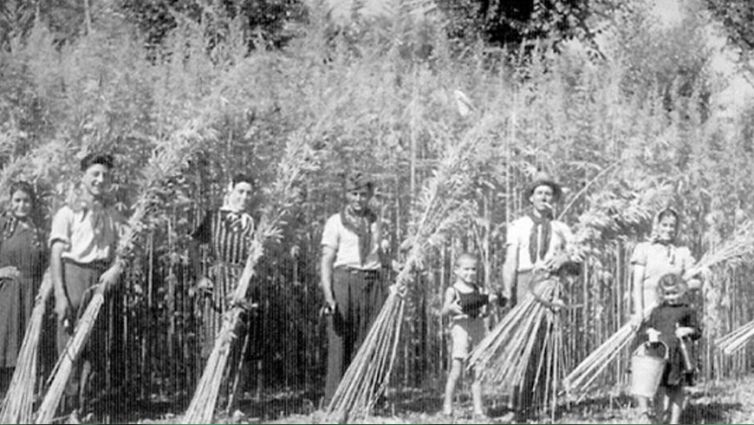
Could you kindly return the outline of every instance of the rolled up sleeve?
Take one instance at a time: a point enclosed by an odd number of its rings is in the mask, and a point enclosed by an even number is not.
[[[49,239],[49,248],[57,241],[61,241],[69,248],[71,244],[71,227],[73,218],[73,211],[67,207],[62,207],[55,215],[52,221]]]

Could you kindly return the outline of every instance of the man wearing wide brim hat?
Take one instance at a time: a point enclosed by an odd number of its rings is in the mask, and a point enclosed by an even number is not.
[[[562,188],[553,177],[541,171],[534,176],[533,181],[527,188],[525,193],[531,203],[524,215],[511,223],[507,232],[505,262],[503,266],[503,296],[511,300],[510,304],[514,305],[525,297],[531,296],[530,287],[536,275],[553,273],[569,260],[568,250],[573,240],[573,235],[569,227],[564,223],[554,219],[554,204],[562,198]],[[538,367],[539,353],[527,368],[523,381],[514,394],[514,409],[521,420],[525,419],[532,411],[536,403],[541,403],[544,399],[544,385],[538,385],[534,388]],[[534,353],[538,353],[542,350],[543,335],[537,334]],[[544,384],[544,379],[540,379],[540,384]]]

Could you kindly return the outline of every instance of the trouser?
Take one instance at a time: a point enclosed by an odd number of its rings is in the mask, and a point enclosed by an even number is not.
[[[71,325],[67,328],[58,323],[57,338],[58,357],[64,351],[67,344],[72,335],[78,320],[84,312],[94,292],[93,286],[98,282],[100,276],[108,267],[107,262],[98,262],[90,264],[81,264],[70,261],[64,260],[63,265],[63,286],[69,306]],[[106,321],[101,313],[97,318],[91,333],[78,361],[74,365],[72,373],[65,390],[65,409],[72,408],[83,408],[86,392],[92,383],[90,378],[94,375],[101,377],[105,373],[106,355]]]
[[[512,402],[513,407],[520,415],[524,417],[528,416],[534,412],[539,404],[545,400],[546,384],[543,370],[537,377],[540,368],[544,367],[539,364],[542,358],[546,359],[547,354],[543,352],[547,329],[548,324],[546,320],[542,321],[534,338],[534,342],[530,357],[521,384],[515,387]],[[534,272],[518,272],[517,276],[516,293],[514,294],[513,305],[523,300],[527,297],[533,296],[530,291],[531,284],[536,283]]]
[[[337,308],[328,318],[328,359],[324,401],[325,405],[329,404],[339,384],[342,377],[366,336],[384,301],[384,293],[380,270],[365,271],[345,268],[335,268],[333,275],[332,289]]]

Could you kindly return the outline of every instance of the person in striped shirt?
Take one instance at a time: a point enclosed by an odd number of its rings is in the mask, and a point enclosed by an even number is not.
[[[255,222],[249,212],[254,190],[254,182],[251,176],[244,174],[238,174],[233,177],[223,204],[220,208],[208,211],[192,235],[193,242],[190,246],[190,255],[197,282],[195,289],[199,295],[199,306],[201,317],[201,327],[200,338],[202,359],[206,362],[213,349],[216,338],[221,330],[223,314],[231,308],[230,299],[245,266],[255,229]],[[249,320],[253,303],[244,303],[247,310],[241,326],[237,331],[240,343],[233,346],[239,348],[258,339],[249,334],[259,332],[259,320]],[[228,411],[232,408],[236,398],[234,394],[225,393],[219,398],[228,400]],[[247,354],[244,349],[237,349],[231,359],[231,365],[238,365],[238,356]],[[237,377],[243,382],[245,367],[234,371],[228,376]],[[202,245],[207,247],[208,261],[203,262],[200,249]],[[242,389],[244,383],[238,384],[234,387]],[[246,366],[246,359],[242,359],[241,365]],[[245,338],[250,338],[244,345]]]

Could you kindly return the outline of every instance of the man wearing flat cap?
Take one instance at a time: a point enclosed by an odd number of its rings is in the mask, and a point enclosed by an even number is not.
[[[514,305],[525,297],[531,296],[530,286],[539,272],[553,273],[569,260],[569,248],[573,241],[573,235],[569,227],[564,223],[554,219],[553,204],[560,200],[562,193],[561,186],[548,174],[539,172],[525,192],[531,205],[526,211],[525,215],[512,222],[507,230],[505,260],[502,273],[503,283],[503,291],[502,296],[511,300],[510,304]],[[544,392],[544,385],[535,385],[543,336],[537,335],[534,353],[535,361],[530,363],[525,374],[523,383],[514,394],[514,406],[519,420],[524,420],[531,414],[536,403],[541,403]],[[539,384],[543,384],[545,379],[539,379]]]
[[[384,300],[383,281],[380,242],[381,238],[380,225],[377,215],[368,207],[374,189],[373,184],[362,172],[348,176],[345,182],[345,192],[346,204],[342,210],[328,219],[323,230],[322,243],[321,282],[325,300],[324,312],[328,318],[328,360],[324,404],[329,404],[345,372],[364,339]]]
[[[55,215],[52,222],[49,244],[51,249],[50,263],[55,299],[55,310],[58,320],[57,344],[60,355],[72,334],[79,316],[83,312],[96,284],[103,284],[108,290],[117,283],[122,267],[115,257],[116,244],[124,223],[122,216],[114,209],[109,198],[111,173],[114,164],[113,157],[108,154],[89,154],[81,160],[81,182],[73,191],[66,203]],[[104,375],[105,332],[104,321],[98,320],[80,360],[66,388],[64,410],[73,409],[70,420],[74,422],[84,405],[85,398],[84,389],[93,373]]]

